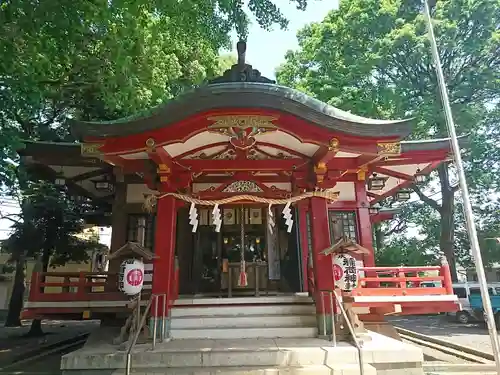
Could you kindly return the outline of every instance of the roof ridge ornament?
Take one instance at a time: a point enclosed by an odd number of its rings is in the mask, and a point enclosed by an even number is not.
[[[232,65],[232,67],[224,72],[222,76],[217,77],[213,79],[208,82],[210,84],[226,83],[243,82],[249,82],[264,83],[275,84],[276,81],[266,78],[261,75],[260,71],[253,69],[251,65],[247,64],[245,60],[246,56],[246,42],[240,40],[237,44],[238,60],[236,64]]]

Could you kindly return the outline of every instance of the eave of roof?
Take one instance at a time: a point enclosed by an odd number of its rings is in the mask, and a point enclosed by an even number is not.
[[[17,150],[17,153],[21,156],[29,156],[35,153],[42,152],[46,152],[48,149],[56,147],[59,151],[64,150],[80,155],[81,143],[61,142],[39,141],[33,141],[27,140],[23,142],[23,147]]]
[[[147,115],[135,116],[108,122],[85,122],[70,120],[72,131],[77,138],[82,139],[89,137],[105,138],[131,135],[166,127],[198,113],[221,108],[257,108],[273,110],[289,113],[316,125],[334,131],[351,135],[374,138],[387,137],[404,138],[412,132],[412,119],[394,120],[378,120],[361,117],[339,109],[320,101],[294,89],[274,84],[246,82],[232,82],[206,85],[182,95],[150,110]]]
[[[409,152],[428,151],[449,149],[451,150],[451,138],[443,138],[439,139],[423,140],[401,141],[401,153]],[[458,136],[459,145],[463,147],[468,144],[468,136]]]

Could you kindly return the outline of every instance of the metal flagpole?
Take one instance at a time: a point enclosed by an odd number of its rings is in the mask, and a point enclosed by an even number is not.
[[[456,165],[463,202],[465,214],[466,224],[469,236],[471,246],[472,254],[475,260],[475,265],[487,324],[491,341],[496,364],[497,374],[500,375],[500,348],[494,316],[489,295],[485,273],[476,230],[473,212],[468,190],[465,174],[454,122],[448,95],[434,33],[428,0],[424,0],[425,17],[427,22],[432,54],[434,61],[436,72],[447,124]]]

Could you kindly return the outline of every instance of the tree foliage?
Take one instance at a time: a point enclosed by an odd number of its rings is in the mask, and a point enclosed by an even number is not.
[[[82,214],[91,207],[91,203],[69,197],[64,188],[58,188],[47,182],[29,182],[23,191],[21,200],[23,216],[12,226],[13,232],[2,244],[2,249],[10,253],[10,262],[16,263],[20,269],[16,271],[16,279],[21,277],[17,272],[24,274],[23,268],[27,259],[36,259],[40,266],[40,271],[46,271],[49,266],[54,267],[65,264],[69,261],[84,262],[89,262],[92,251],[102,250],[105,246],[100,244],[94,239],[86,239],[81,236],[84,228]],[[16,282],[12,293],[6,325],[16,326],[20,324],[19,317],[22,306],[24,292],[24,276],[21,282]]]
[[[218,57],[218,74],[216,75],[222,75],[225,71],[230,69],[231,67],[237,63],[237,57],[231,54],[223,54]]]
[[[49,182],[40,181],[29,183],[27,189],[23,190],[24,209],[24,218],[12,226],[13,232],[9,238],[3,242],[3,248],[12,254],[12,259],[16,261],[21,251],[27,257],[34,258],[43,253],[46,257],[50,257],[50,266],[56,267],[65,264],[69,261],[85,262],[89,260],[88,250],[97,250],[104,247],[94,240],[89,240],[81,236],[84,228],[83,214],[93,207],[92,203],[83,199],[69,196],[65,188],[57,187]]]
[[[425,247],[422,242],[414,238],[407,238],[403,236],[399,236],[392,239],[384,248],[375,251],[375,258],[377,266],[399,266],[403,265],[408,266],[417,266],[434,265],[439,263],[439,258],[436,254],[429,251]]]
[[[355,0],[340,2],[339,11],[331,11],[322,22],[311,24],[298,33],[299,50],[287,52],[285,64],[277,71],[278,81],[305,91],[325,102],[360,115],[378,118],[398,118],[415,117],[414,138],[442,138],[448,136],[438,89],[421,2],[416,0]],[[499,187],[500,150],[498,143],[490,139],[492,133],[498,135],[498,108],[494,108],[500,100],[500,2],[496,0],[438,0],[432,10],[433,20],[454,117],[460,134],[469,134],[468,151],[466,155],[470,182],[476,190],[475,198],[490,199],[489,192]],[[448,162],[438,168],[433,180],[438,182],[441,201],[428,197],[427,192],[431,189],[415,187],[420,199],[439,215],[439,247],[449,260],[455,277],[454,228],[453,220],[455,215],[454,197],[459,187],[454,180],[454,172]]]
[[[219,72],[217,57],[219,49],[230,47],[229,32],[236,27],[239,35],[245,39],[250,17],[244,12],[244,1],[206,0],[168,1],[121,0],[111,1],[37,2],[29,0],[15,1],[5,1],[0,4],[0,119],[0,159],[16,158],[15,150],[21,139],[41,139],[46,140],[71,139],[64,122],[67,117],[77,117],[88,120],[105,120],[130,115],[152,107],[176,95],[186,88],[197,84]],[[249,0],[248,7],[262,27],[267,28],[275,24],[286,27],[287,21],[272,0]],[[0,183],[8,183],[16,179],[3,162],[0,169]],[[299,9],[305,9],[307,0],[293,0]]]
[[[382,223],[374,228],[377,264],[384,265],[396,265],[396,263],[412,265],[436,263],[441,255],[439,239],[441,228],[440,215],[422,201],[417,201],[405,206],[399,214],[395,215],[394,219]],[[495,239],[499,237],[500,229],[500,212],[498,202],[491,200],[488,205],[481,207],[475,207],[475,215],[479,218],[476,223],[478,238],[485,266],[490,267],[496,263],[500,263],[500,243]],[[469,239],[465,223],[463,206],[458,200],[454,214],[454,245],[456,261],[459,266],[466,269],[474,267],[474,260],[471,253]]]

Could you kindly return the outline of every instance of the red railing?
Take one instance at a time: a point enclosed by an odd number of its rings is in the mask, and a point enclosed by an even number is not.
[[[392,296],[401,295],[453,295],[452,281],[449,266],[446,262],[440,266],[406,267],[407,266],[395,267],[363,267],[359,269],[360,273],[366,274],[358,279],[358,287],[353,291],[353,295],[357,296],[366,295],[388,295]],[[437,271],[437,275],[428,275],[431,273]],[[433,284],[435,286],[428,286],[422,283]],[[424,276],[418,276],[423,273],[427,274]]]
[[[440,266],[412,267],[363,267],[359,269],[360,275],[357,288],[352,291],[352,296],[413,296],[436,295],[453,295],[453,290],[449,267],[446,263]],[[122,292],[118,291],[116,283],[118,275],[114,273],[96,272],[51,272],[39,273],[33,272],[32,277],[29,298],[29,302],[59,302],[82,301],[124,301],[128,299]],[[169,308],[177,297],[179,274],[176,266],[171,286],[172,290],[170,294],[172,298],[168,302]],[[151,293],[151,284],[146,282],[145,294]],[[421,283],[435,283],[435,286],[423,287]],[[438,275],[428,275],[433,272]],[[310,289],[314,288],[311,282]],[[421,276],[422,272],[427,274]]]
[[[116,285],[111,286],[112,291],[106,291],[106,287],[109,287],[110,282],[114,284],[118,277],[117,273],[97,272],[33,272],[32,275],[29,296],[29,302],[54,302],[77,301],[95,301],[100,300],[117,301],[126,300],[127,298],[123,293],[118,290]],[[49,278],[57,278],[57,281],[47,280]]]

